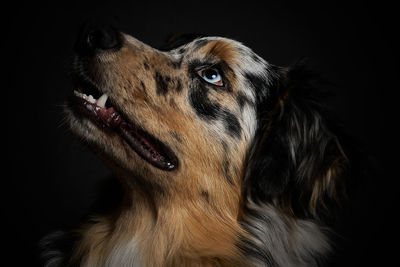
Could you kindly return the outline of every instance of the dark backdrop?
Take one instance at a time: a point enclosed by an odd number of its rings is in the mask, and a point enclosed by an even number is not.
[[[228,37],[242,41],[271,63],[285,66],[304,56],[308,57],[312,66],[337,85],[333,108],[345,125],[346,129],[361,140],[379,165],[383,154],[384,91],[392,86],[394,71],[391,55],[394,47],[387,37],[389,13],[383,3],[377,5],[361,3],[333,3],[294,1],[266,1],[256,4],[249,1],[240,3],[218,1],[213,2],[197,1],[177,3],[133,0],[129,1],[108,3],[104,1],[70,2],[49,1],[49,3],[21,2],[2,8],[3,17],[8,16],[4,26],[7,33],[2,43],[8,46],[3,51],[6,85],[3,89],[6,94],[2,106],[5,119],[2,128],[6,133],[6,169],[2,178],[2,220],[6,222],[5,232],[6,253],[3,260],[13,260],[12,266],[34,266],[37,242],[42,236],[50,231],[74,224],[86,213],[94,199],[97,182],[107,176],[109,172],[99,159],[72,137],[64,120],[61,106],[72,91],[68,75],[73,44],[79,28],[83,21],[89,18],[110,22],[120,29],[153,46],[161,45],[171,33],[203,33]],[[395,207],[394,184],[383,173],[379,173],[361,189],[363,197],[355,201],[354,208],[349,217],[349,231],[351,240],[338,260],[337,266],[374,266],[387,266],[391,254],[389,248],[392,237],[389,217]]]

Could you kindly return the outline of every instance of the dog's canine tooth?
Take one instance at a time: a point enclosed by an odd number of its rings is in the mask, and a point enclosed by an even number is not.
[[[107,94],[103,94],[97,101],[97,105],[104,108],[105,106],[105,104],[108,98]]]

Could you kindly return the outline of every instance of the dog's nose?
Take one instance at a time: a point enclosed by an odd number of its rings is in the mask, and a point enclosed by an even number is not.
[[[92,55],[98,51],[103,50],[118,50],[121,46],[122,43],[121,38],[121,34],[113,27],[109,25],[105,26],[99,26],[87,25],[82,28],[77,41],[75,45],[75,50],[78,54],[83,55]]]

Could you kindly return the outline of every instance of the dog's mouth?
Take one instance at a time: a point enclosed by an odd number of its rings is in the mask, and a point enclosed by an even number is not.
[[[78,114],[87,118],[104,131],[113,131],[123,138],[130,147],[143,159],[155,167],[167,171],[172,171],[178,167],[178,160],[174,153],[168,146],[146,131],[133,123],[128,121],[118,109],[113,104],[107,95],[103,93],[93,84],[78,78],[77,87],[71,99],[71,106]]]

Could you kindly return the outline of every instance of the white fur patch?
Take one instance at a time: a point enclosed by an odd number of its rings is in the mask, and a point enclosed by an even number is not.
[[[114,267],[118,266],[125,267],[123,266],[130,267],[142,267],[143,265],[138,252],[138,245],[136,239],[133,239],[127,243],[120,243],[115,247],[114,248],[108,257],[104,265],[106,267]]]
[[[253,106],[248,105],[250,104],[245,104],[243,108],[242,115],[242,127],[244,131],[244,136],[246,140],[250,141],[254,137],[257,126],[257,123],[256,112]]]
[[[245,219],[244,226],[253,236],[249,241],[255,246],[251,249],[256,249],[258,253],[273,263],[273,266],[286,267],[303,267],[318,266],[317,259],[323,259],[330,250],[330,246],[327,235],[324,233],[324,229],[312,221],[299,219],[289,218],[271,206],[265,204],[257,205],[249,200],[249,208],[258,215],[256,216],[250,216]],[[256,257],[252,257],[251,262],[252,266],[265,266],[265,260]]]

